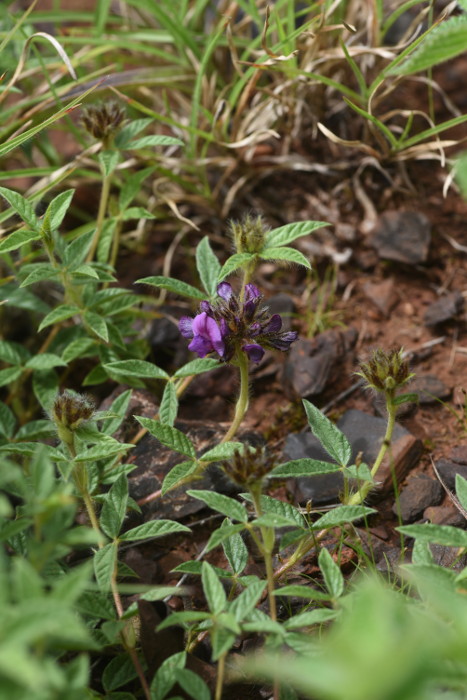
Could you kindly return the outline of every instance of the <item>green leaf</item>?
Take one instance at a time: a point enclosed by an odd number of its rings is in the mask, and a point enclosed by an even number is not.
[[[209,298],[215,297],[216,295],[221,266],[216,256],[212,250],[210,245],[208,236],[205,236],[198,245],[196,251],[196,266],[203,286],[206,291]]]
[[[260,258],[266,260],[271,260],[276,261],[281,260],[304,266],[304,267],[311,269],[311,265],[308,259],[299,251],[293,248],[285,247],[279,247],[273,248],[267,248],[260,254]]]
[[[73,341],[66,346],[63,351],[62,356],[63,361],[67,364],[76,359],[94,355],[96,351],[96,340],[86,337],[81,337]]]
[[[202,563],[201,577],[204,594],[206,598],[209,610],[212,614],[217,615],[226,609],[227,601],[226,594],[222,585],[217,575],[211,565],[206,561]]]
[[[240,268],[245,267],[254,260],[256,259],[256,255],[248,253],[237,253],[228,258],[221,269],[219,275],[218,282],[220,282],[234,272]]]
[[[177,416],[178,406],[178,400],[176,390],[173,382],[167,382],[165,386],[159,410],[159,415],[161,422],[172,427]]]
[[[105,320],[99,315],[93,312],[85,311],[83,315],[83,320],[88,329],[90,329],[97,337],[101,339],[105,342],[108,342],[109,338],[107,326]]]
[[[230,535],[222,544],[225,556],[233,572],[238,575],[242,573],[247,565],[249,556],[248,550],[240,534],[237,532]],[[221,527],[228,527],[230,524],[230,520],[225,519]]]
[[[156,216],[144,207],[138,207],[130,207],[124,211],[120,218],[124,221],[139,219],[153,219],[157,218]]]
[[[455,57],[465,52],[467,44],[467,17],[462,15],[457,17],[453,17],[436,26],[425,38],[413,53],[400,65],[391,69],[388,75],[407,75],[426,70],[432,66],[436,66],[445,61]]]
[[[128,450],[135,447],[135,445],[130,443],[123,443],[107,435],[101,435],[98,443],[91,447],[82,451],[75,457],[75,461],[80,462],[90,462],[108,458],[113,455],[124,453]]]
[[[90,264],[84,264],[84,263],[74,268],[72,272],[72,278],[78,278],[79,281],[82,278],[99,279],[99,276],[94,267]]]
[[[318,221],[304,221],[302,222],[297,222],[285,225],[267,232],[266,236],[265,245],[262,252],[266,254],[268,248],[275,248],[280,246],[284,246],[301,237],[308,235],[316,230],[325,226],[329,226],[330,223]]]
[[[281,478],[310,476],[320,474],[324,474],[339,471],[340,468],[338,464],[326,462],[309,458],[303,458],[283,463],[274,468],[267,476],[271,478]]]
[[[117,561],[117,542],[111,542],[95,552],[93,560],[94,572],[98,586],[101,592],[108,592],[111,588],[111,583]]]
[[[49,263],[44,262],[35,264],[24,266],[20,272],[24,273],[30,269],[29,273],[21,283],[20,287],[23,288],[37,282],[48,280],[59,279],[59,272]]]
[[[303,516],[297,508],[291,504],[266,495],[261,495],[260,502],[263,513],[274,514],[279,515],[288,520],[290,524],[303,528],[305,524],[305,521]]]
[[[66,247],[63,253],[62,258],[63,262],[72,270],[74,270],[84,262],[92,241],[94,234],[94,229],[93,229],[78,236],[70,243]]]
[[[160,537],[171,534],[181,532],[191,532],[189,528],[177,522],[169,520],[157,520],[153,521],[149,521],[122,534],[119,539],[122,541],[133,541],[151,538]]]
[[[234,442],[228,442],[222,443],[204,453],[200,458],[201,461],[206,462],[212,462],[230,459],[234,456],[236,452],[243,452],[244,447],[243,443],[232,441]]]
[[[189,460],[191,461],[185,461],[178,464],[170,470],[163,480],[161,491],[162,495],[164,495],[169,491],[177,486],[178,484],[191,475],[197,470],[198,462]]]
[[[342,505],[335,508],[326,513],[312,524],[312,530],[330,528],[365,517],[375,512],[375,509],[364,506],[352,506]]]
[[[106,419],[102,422],[101,431],[103,433],[110,436],[119,428],[125,417],[132,395],[132,390],[130,389],[120,394],[112,403],[109,408],[109,412],[112,414],[116,414],[116,416],[112,416]]]
[[[117,478],[106,496],[100,515],[100,525],[105,534],[111,539],[115,539],[119,533],[125,518],[128,500],[128,481],[126,475],[123,474]]]
[[[173,376],[176,378],[180,378],[193,375],[197,375],[217,368],[221,366],[219,360],[212,358],[195,359],[189,362],[175,372]]]
[[[163,661],[155,674],[150,686],[151,700],[164,700],[167,694],[176,682],[176,677],[175,675],[176,669],[180,669],[184,668],[186,661],[186,652],[182,651],[169,657],[169,658]]]
[[[120,374],[128,376],[150,379],[169,379],[169,375],[163,370],[152,363],[147,361],[134,359],[135,360],[124,360],[107,363],[103,366],[106,370],[114,374]]]
[[[48,370],[37,370],[33,373],[33,377],[32,381],[34,394],[42,407],[45,411],[49,410],[56,395],[59,389],[59,379],[56,373],[53,369]]]
[[[267,583],[266,581],[258,581],[251,584],[243,591],[236,598],[229,606],[229,610],[235,617],[238,622],[240,622],[245,619],[254,608],[259,601],[266,587]]]
[[[205,300],[205,294],[191,285],[176,279],[162,276],[152,276],[139,279],[136,283],[141,284],[145,284],[165,289],[173,293],[198,300]]]
[[[22,367],[11,367],[0,370],[0,387],[8,385],[15,381],[20,377],[23,371]]]
[[[320,608],[300,613],[286,620],[283,627],[288,630],[301,628],[323,623],[332,620],[336,618],[339,613],[335,610],[324,608]]]
[[[80,597],[76,604],[77,611],[82,614],[90,617],[94,619],[115,620],[117,619],[117,614],[110,596],[107,594],[100,593],[94,590],[94,591],[84,592]]]
[[[461,529],[453,526],[426,523],[421,525],[409,525],[396,528],[399,533],[434,544],[456,547],[467,547],[467,531]]]
[[[173,137],[161,135],[148,135],[136,140],[132,141],[125,146],[126,149],[139,149],[158,146],[182,146],[185,144],[180,139]]]
[[[57,307],[47,314],[42,321],[39,326],[38,331],[40,331],[47,327],[56,323],[58,323],[74,316],[80,314],[80,310],[77,306],[64,304]]]
[[[211,700],[211,694],[207,685],[201,677],[189,669],[175,669],[175,676],[176,680],[186,693],[196,700]]]
[[[196,458],[196,453],[194,445],[186,435],[177,429],[163,424],[159,421],[152,419],[136,416],[137,421],[164,445],[180,453],[192,458]]]
[[[155,171],[155,166],[151,166],[135,173],[128,177],[121,188],[119,198],[119,206],[121,211],[125,210],[131,203],[137,194],[140,192],[141,186],[144,180]]]
[[[17,365],[22,365],[26,363],[31,356],[31,353],[23,346],[16,342],[0,340],[0,359],[7,363]]]
[[[232,535],[236,533],[240,532],[245,529],[245,523],[240,523],[235,525],[225,526],[216,530],[212,533],[206,546],[206,552],[210,551],[218,546]]]
[[[458,473],[457,472],[455,480],[456,494],[459,501],[463,508],[467,511],[467,480]]]
[[[58,366],[66,366],[66,362],[63,361],[59,356],[52,353],[42,353],[31,358],[26,364],[25,367],[32,370],[46,370],[51,369]]]
[[[128,143],[139,133],[149,126],[154,121],[153,118],[143,118],[141,119],[133,119],[123,126],[117,134],[115,138],[115,145],[119,148],[125,148]]]
[[[17,192],[11,190],[0,186],[0,195],[4,197],[8,203],[25,223],[32,229],[38,230],[40,227],[38,219],[35,213],[35,209],[33,204]]]
[[[251,522],[256,527],[282,528],[285,527],[296,527],[295,522],[292,522],[289,517],[280,513],[264,513],[256,519]]]
[[[51,230],[58,230],[64,218],[73,198],[75,190],[71,189],[63,192],[58,195],[52,200],[47,208],[44,220],[48,218],[49,225]]]
[[[120,158],[120,154],[118,150],[106,150],[100,152],[98,156],[99,163],[104,177],[107,177],[113,173],[118,163]]]
[[[132,680],[138,675],[131,658],[128,653],[124,652],[112,658],[105,668],[102,674],[102,683],[106,691],[110,692],[126,684]]]
[[[274,595],[279,596],[301,597],[302,598],[312,600],[321,600],[325,601],[329,600],[329,595],[322,592],[323,591],[316,590],[309,586],[294,584],[292,585],[288,585],[274,591]]]
[[[23,245],[40,239],[40,234],[34,231],[21,229],[12,233],[0,242],[0,253],[6,253],[18,249]]]
[[[344,591],[344,579],[340,568],[336,563],[327,549],[323,547],[318,558],[318,563],[322,573],[326,587],[331,596],[335,599],[341,596]]]
[[[313,433],[321,443],[323,447],[328,453],[339,465],[346,466],[351,457],[352,450],[349,442],[344,434],[340,431],[338,427],[329,420],[320,410],[307,400],[303,400],[303,404],[306,412],[309,424]]]
[[[197,499],[202,501],[211,508],[221,513],[231,519],[246,523],[248,520],[248,515],[245,508],[239,503],[233,499],[222,494],[207,490],[188,490],[187,494]]]
[[[16,419],[10,408],[3,402],[0,402],[0,434],[8,438],[12,438],[15,431],[16,423]]]

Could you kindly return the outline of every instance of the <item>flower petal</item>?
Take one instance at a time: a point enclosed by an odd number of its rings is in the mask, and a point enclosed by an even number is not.
[[[180,318],[179,323],[179,330],[183,337],[188,338],[192,338],[193,336],[192,323],[193,325],[193,319],[185,316]]]
[[[196,335],[188,346],[188,349],[193,352],[197,353],[200,358],[203,358],[213,350],[212,344],[209,339],[204,338],[200,335]]]
[[[220,297],[226,301],[228,301],[232,295],[234,293],[230,284],[226,282],[222,282],[218,285],[217,289],[217,293]]]
[[[267,324],[263,327],[262,332],[267,333],[276,333],[281,330],[282,326],[282,317],[278,314],[272,315]]]
[[[260,345],[256,344],[245,344],[241,349],[246,352],[250,360],[257,364],[259,363],[263,356],[265,351]]]
[[[261,296],[261,295],[258,288],[253,284],[250,283],[245,285],[244,299],[246,303],[254,300]]]

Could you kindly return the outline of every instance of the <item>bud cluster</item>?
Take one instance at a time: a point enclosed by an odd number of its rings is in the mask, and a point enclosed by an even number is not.
[[[259,446],[253,449],[245,444],[243,451],[236,450],[233,457],[230,461],[223,463],[223,467],[227,475],[239,486],[248,488],[260,484],[270,471],[274,468],[275,464],[267,455],[265,447]]]
[[[111,139],[123,124],[125,117],[125,111],[116,101],[108,101],[103,103],[85,107],[82,112],[81,121],[86,130],[95,138],[102,141],[107,145]]]
[[[378,349],[373,354],[368,362],[361,365],[360,370],[357,374],[362,377],[367,381],[369,386],[380,392],[393,395],[397,389],[406,384],[415,375],[410,372],[408,362],[403,356],[403,349],[397,350],[385,351]]]
[[[249,253],[251,254],[260,253],[264,247],[265,241],[265,236],[268,230],[261,216],[259,215],[255,217],[248,214],[240,221],[230,221],[230,230],[234,245],[237,253]]]

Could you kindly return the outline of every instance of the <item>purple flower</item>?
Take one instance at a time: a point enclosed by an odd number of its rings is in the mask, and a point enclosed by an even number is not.
[[[235,295],[230,284],[222,281],[217,288],[219,300],[212,304],[207,301],[201,302],[199,314],[193,319],[186,317],[180,318],[179,329],[184,337],[192,339],[188,347],[202,358],[214,351],[226,362],[231,361],[240,351],[245,353],[253,363],[260,363],[266,349],[288,350],[291,343],[297,339],[298,335],[295,331],[281,332],[282,320],[279,314],[269,315],[267,307],[261,306],[262,296],[254,284],[246,284],[242,299]]]
[[[208,316],[205,310],[193,319],[186,317],[181,318],[179,324],[179,328],[182,335],[187,338],[193,338],[188,348],[192,351],[197,353],[200,358],[204,358],[208,354],[214,351],[218,353],[220,357],[223,357],[225,348],[220,328],[212,317]]]

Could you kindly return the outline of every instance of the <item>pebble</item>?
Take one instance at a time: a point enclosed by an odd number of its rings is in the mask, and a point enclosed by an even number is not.
[[[409,479],[407,484],[400,493],[399,502],[394,505],[393,512],[397,515],[400,508],[401,519],[405,523],[411,523],[418,519],[429,506],[435,506],[440,504],[444,497],[444,489],[438,481],[423,474],[419,474]]]
[[[464,306],[464,299],[462,295],[458,290],[442,297],[430,304],[424,315],[424,325],[430,327],[454,319],[462,310]]]
[[[363,291],[368,298],[378,309],[384,316],[388,317],[395,306],[397,305],[399,298],[396,292],[395,287],[394,278],[391,277],[383,281],[375,283],[368,282],[363,285]]]
[[[378,253],[379,257],[412,265],[426,262],[428,255],[431,236],[431,224],[425,215],[415,211],[406,210],[404,211],[388,211],[382,214],[377,223],[372,238],[372,244]]]

